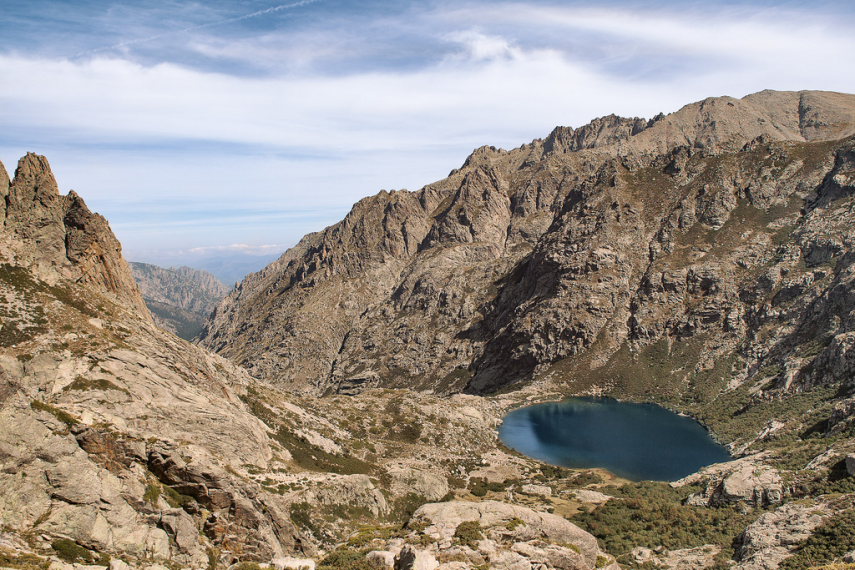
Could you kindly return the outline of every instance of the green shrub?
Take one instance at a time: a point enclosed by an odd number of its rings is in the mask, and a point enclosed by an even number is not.
[[[155,505],[161,495],[162,489],[160,484],[156,482],[149,482],[146,487],[143,497],[144,501],[152,505]]]
[[[393,518],[397,519],[399,522],[409,520],[415,511],[420,507],[427,502],[427,498],[421,495],[414,493],[408,493],[401,497],[397,497],[393,502]]]
[[[454,533],[453,537],[461,544],[467,545],[471,548],[476,548],[478,541],[484,538],[484,536],[479,521],[464,521],[458,525]]]
[[[486,479],[482,478],[471,478],[468,485],[468,489],[471,494],[477,497],[483,497],[487,494],[488,490],[487,483]]]
[[[523,520],[517,517],[510,519],[505,526],[506,530],[512,531],[521,526],[527,524]]]
[[[849,509],[831,517],[816,529],[813,534],[799,547],[794,556],[784,561],[780,566],[780,570],[801,570],[812,566],[816,566],[833,562],[855,548],[855,509]]]
[[[743,514],[731,507],[713,508],[683,505],[682,501],[693,489],[672,489],[667,483],[643,482],[623,486],[605,488],[604,492],[622,499],[610,501],[590,512],[576,514],[571,520],[600,540],[604,550],[616,556],[620,556],[639,546],[654,548],[661,545],[668,549],[690,548],[708,544],[717,544],[729,550],[734,539],[758,514]]]
[[[341,547],[331,552],[319,562],[318,570],[372,570],[372,568],[365,558],[365,552],[361,550],[357,550],[345,547]]]

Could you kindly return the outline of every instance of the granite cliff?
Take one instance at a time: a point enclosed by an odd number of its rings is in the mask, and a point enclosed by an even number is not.
[[[22,159],[12,182],[0,166],[0,545],[0,566],[26,570],[79,570],[89,566],[250,570],[259,567],[336,570],[504,570],[628,568],[790,570],[855,558],[855,437],[853,231],[855,204],[855,96],[820,92],[763,92],[741,99],[711,98],[650,120],[604,117],[580,128],[558,127],[547,137],[510,151],[481,147],[446,179],[414,192],[384,192],[359,202],[342,222],[305,238],[273,264],[243,281],[217,308],[202,340],[230,361],[156,327],[109,225],[75,194],[61,195],[45,158],[31,154]],[[564,470],[520,456],[500,445],[495,429],[509,408],[591,392],[659,402],[701,418],[737,457],[673,483],[629,483],[601,470]]]
[[[258,381],[228,361],[155,326],[106,220],[88,210],[77,194],[61,195],[45,158],[30,153],[20,161],[12,182],[1,168],[0,305],[0,567],[27,570],[129,569],[258,567],[258,563],[284,568],[314,567],[316,560],[356,559],[362,568],[369,558],[350,544],[373,545],[382,563],[401,568],[436,567],[438,558],[466,555],[487,564],[491,560],[520,564],[543,556],[568,569],[589,570],[614,563],[592,535],[572,523],[523,500],[509,504],[491,501],[474,510],[454,498],[478,498],[487,480],[543,477],[538,463],[499,450],[495,429],[505,404],[464,396],[444,400],[408,392],[384,391],[351,398],[296,398]],[[491,541],[483,553],[474,542],[461,551],[449,521],[481,525]],[[518,519],[524,523],[513,532],[506,527]]]
[[[769,391],[799,391],[821,384],[844,384],[851,325],[847,300],[851,292],[851,202],[855,96],[835,93],[766,91],[742,98],[714,97],[649,120],[605,116],[577,129],[559,126],[545,138],[509,151],[488,147],[477,148],[449,177],[416,191],[384,191],[357,203],[343,221],[306,238],[266,269],[247,278],[216,308],[200,342],[246,368],[252,375],[295,391],[351,393],[373,385],[452,392],[489,393],[541,379],[555,379],[579,391],[608,388],[618,395],[680,392],[687,398],[737,384]],[[669,359],[658,378],[631,379],[651,359]],[[715,379],[697,379],[715,365]]]
[[[150,264],[131,261],[130,267],[146,304],[158,325],[186,340],[193,340],[201,330],[208,316],[230,289],[209,272],[184,266],[165,268]]]

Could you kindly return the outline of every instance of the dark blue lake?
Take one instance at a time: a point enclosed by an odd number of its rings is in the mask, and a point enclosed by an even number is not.
[[[562,402],[540,404],[515,410],[507,415],[499,429],[500,438],[508,446],[530,457],[555,465],[576,468],[604,468],[621,477],[633,480],[673,481],[690,474],[707,465],[732,459],[726,448],[715,442],[703,426],[691,418],[678,415],[658,405],[620,402],[609,398],[572,398]]]

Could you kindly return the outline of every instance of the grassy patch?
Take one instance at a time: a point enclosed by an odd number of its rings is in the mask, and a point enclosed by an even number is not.
[[[110,390],[122,392],[130,396],[130,394],[128,390],[115,384],[107,379],[93,379],[78,375],[72,383],[65,387],[63,391],[88,391],[93,390],[108,391]]]
[[[296,526],[309,532],[317,538],[323,536],[323,530],[316,522],[312,512],[312,508],[310,504],[306,502],[298,502],[290,505],[290,517],[292,521]]]
[[[30,405],[33,410],[46,412],[51,414],[60,421],[70,427],[79,423],[78,419],[72,415],[60,409],[38,400],[33,400]]]
[[[51,547],[59,558],[68,563],[78,563],[103,566],[109,566],[111,559],[109,555],[88,550],[70,539],[56,539],[51,543]]]
[[[149,482],[147,485],[143,495],[143,500],[151,505],[155,505],[160,497],[162,492],[162,488],[160,484],[155,482]]]
[[[261,396],[254,390],[250,389],[241,399],[246,403],[252,413],[270,427],[274,432],[272,437],[290,452],[295,463],[302,468],[310,471],[329,472],[341,474],[372,474],[375,470],[375,466],[356,457],[330,453],[314,445],[304,437],[294,432],[292,428],[284,424],[278,415],[271,410],[262,400]]]
[[[344,474],[369,474],[374,472],[375,466],[356,457],[336,455],[328,452],[310,443],[303,437],[295,433],[285,426],[280,426],[272,437],[290,452],[295,463],[306,470]]]
[[[375,540],[387,540],[393,538],[399,538],[404,537],[407,533],[401,526],[368,526],[362,528],[348,539],[347,546],[353,548],[361,548],[366,546]]]
[[[34,279],[32,275],[27,269],[7,264],[0,264],[0,281],[18,291],[26,300],[33,300],[35,295],[39,293],[47,295],[69,306],[90,317],[99,317],[98,311],[90,307],[85,300],[81,298],[69,288],[61,285],[49,285],[41,281]]]
[[[18,570],[46,570],[50,565],[50,561],[33,554],[22,553],[9,549],[0,547],[0,567]]]
[[[367,561],[365,557],[366,551],[346,547],[341,547],[334,550],[321,560],[317,570],[373,570],[371,565]]]

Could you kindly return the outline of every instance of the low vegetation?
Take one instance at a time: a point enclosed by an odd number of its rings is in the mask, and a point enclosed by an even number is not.
[[[366,551],[352,548],[346,546],[335,549],[321,560],[317,570],[372,570],[372,566],[368,562],[365,557]]]
[[[708,544],[716,544],[731,550],[733,541],[758,514],[744,514],[737,509],[728,507],[714,508],[683,505],[683,501],[695,488],[672,489],[667,483],[649,482],[640,482],[617,487],[607,487],[601,490],[619,499],[610,501],[590,512],[576,514],[571,520],[599,539],[604,550],[618,557],[626,556],[635,547],[678,549],[696,547]]]
[[[781,570],[801,570],[809,567],[827,564],[840,560],[847,553],[855,549],[855,508],[850,508],[831,517],[824,523],[797,549],[796,554],[782,563],[780,567]]]
[[[79,423],[79,420],[67,412],[38,400],[33,400],[30,405],[33,410],[47,412],[63,423],[70,427]]]
[[[464,521],[459,524],[455,530],[453,537],[458,542],[471,548],[477,548],[478,541],[484,538],[484,536],[479,521]]]
[[[93,552],[81,546],[72,540],[63,538],[54,540],[51,545],[57,556],[64,561],[70,563],[78,563],[102,566],[109,566],[111,558],[108,554]]]

